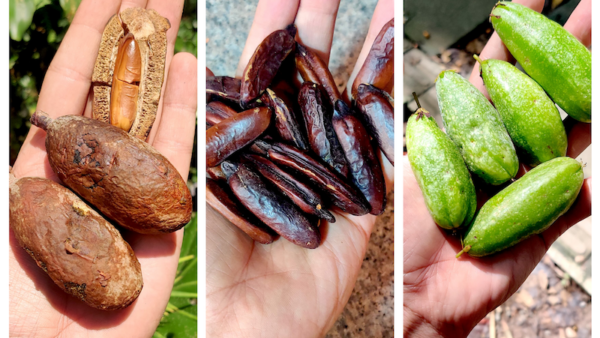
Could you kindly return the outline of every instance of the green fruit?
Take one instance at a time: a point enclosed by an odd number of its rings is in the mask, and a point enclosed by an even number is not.
[[[437,125],[435,121],[426,111],[420,109],[410,117],[406,129],[406,138],[408,158],[420,188],[424,196],[426,205],[436,224],[445,229],[452,229],[468,225],[472,220],[477,206],[475,189],[467,168],[460,153],[455,145],[450,139]]]
[[[497,185],[507,181],[515,176],[519,167],[519,163],[515,149],[509,136],[497,111],[478,89],[458,74],[452,71],[442,71],[436,82],[436,86],[438,102],[442,115],[446,132],[458,147],[469,169],[489,184]]]
[[[505,61],[490,59],[483,61],[475,56],[481,65],[481,73],[487,90],[498,111],[522,161],[530,166],[534,166],[557,157],[562,157],[566,155],[567,145],[567,137],[559,111],[552,101],[538,84],[511,64]]]
[[[479,257],[489,255],[508,248],[532,235],[540,233],[547,229],[558,217],[562,215],[571,207],[578,195],[583,183],[584,177],[582,166],[578,161],[567,157],[559,157],[541,164],[532,170],[490,199],[481,209],[472,224],[463,237],[463,249],[457,257],[466,251],[470,256]]]
[[[557,23],[526,7],[512,2],[499,2],[491,12],[491,21],[494,28],[510,52],[519,62],[523,68],[549,95],[561,108],[576,120],[591,123],[591,68],[592,60],[590,51],[570,33]]]

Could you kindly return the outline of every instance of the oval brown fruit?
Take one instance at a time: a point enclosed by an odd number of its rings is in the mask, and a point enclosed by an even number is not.
[[[49,179],[28,177],[10,182],[10,226],[18,243],[61,289],[93,307],[104,310],[116,310],[128,307],[139,295],[143,286],[142,274],[140,264],[131,248],[112,225],[68,189]]]
[[[148,144],[107,123],[80,116],[63,116],[53,120],[43,113],[36,112],[31,119],[32,124],[46,130],[46,149],[51,167],[63,183],[95,207],[104,215],[124,227],[140,233],[151,234],[166,233],[178,230],[190,221],[192,210],[192,198],[186,183],[177,170],[165,157]]]

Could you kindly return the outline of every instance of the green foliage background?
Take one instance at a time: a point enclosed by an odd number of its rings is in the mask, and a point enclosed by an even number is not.
[[[29,119],[36,109],[38,97],[46,71],[67,31],[81,0],[10,0],[10,34],[10,166],[14,163],[31,125]],[[170,301],[154,337],[167,337],[172,338],[197,336],[197,216],[195,212],[192,221],[185,227],[183,243],[175,282]],[[175,52],[188,52],[197,56],[197,0],[185,0],[182,18],[175,46]],[[195,186],[197,179],[196,137],[191,164],[189,185]],[[194,210],[196,210],[197,199],[194,195]]]

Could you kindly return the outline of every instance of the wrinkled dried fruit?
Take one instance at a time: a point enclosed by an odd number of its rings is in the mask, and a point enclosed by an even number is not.
[[[348,177],[348,166],[342,149],[336,136],[331,122],[332,116],[332,107],[322,98],[322,87],[317,84],[309,82],[303,82],[298,99],[303,115],[311,149],[324,161],[344,177]]]
[[[227,178],[220,165],[219,166],[211,167],[207,168],[206,172],[207,172],[208,177],[216,181],[222,180],[226,180],[226,178]]]
[[[324,61],[315,53],[310,50],[299,43],[297,43],[297,50],[295,58],[297,68],[301,75],[304,81],[316,83],[322,86],[328,94],[330,100],[330,104],[333,106],[337,100],[341,98],[340,94],[333,77]]]
[[[345,154],[353,183],[363,194],[370,205],[370,214],[379,215],[384,211],[386,202],[386,188],[382,170],[378,158],[375,154],[372,147],[369,135],[366,129],[360,121],[346,104],[344,101],[337,100],[333,116],[333,126]]]
[[[394,165],[394,108],[393,99],[383,91],[378,89],[370,85],[362,84],[358,87],[357,98],[357,107],[362,114],[362,119],[371,136],[375,138],[380,148],[392,165]]]
[[[81,116],[63,116],[53,120],[43,113],[36,112],[31,119],[31,123],[47,131],[45,146],[51,166],[62,182],[95,207],[104,215],[122,226],[140,233],[154,234],[177,231],[190,221],[192,210],[192,198],[186,183],[172,164],[152,147],[146,143],[109,124]]]
[[[206,107],[206,123],[212,126],[218,124],[223,120],[235,116],[237,112],[222,102],[215,101],[209,103]]]
[[[280,189],[287,197],[303,211],[329,221],[331,223],[335,222],[334,216],[328,211],[324,209],[324,205],[319,195],[314,190],[281,169],[275,164],[266,158],[251,154],[247,154],[243,157],[265,178]]]
[[[154,10],[134,7],[127,9],[112,17],[104,30],[92,77],[93,89],[93,101],[92,110],[93,118],[115,125],[136,137],[145,140],[155,120],[163,82],[167,43],[166,31],[171,27],[169,21],[161,16]]]
[[[223,100],[230,103],[234,103],[238,107],[240,104],[240,96],[241,80],[225,76],[217,76],[215,77],[207,77],[206,82],[206,92],[210,97],[208,98],[212,99]]]
[[[394,71],[394,18],[384,25],[378,35],[375,39],[362,67],[354,81],[352,87],[352,97],[356,99],[358,92],[358,86],[364,83],[369,84],[390,93],[393,87]]]
[[[312,158],[305,152],[291,146],[280,143],[276,143],[269,148],[268,153],[270,159],[276,163],[289,168],[309,179],[315,186],[332,199],[332,203],[344,211],[357,216],[363,215],[368,213],[370,208],[362,195],[345,182],[343,178],[339,177],[330,170],[324,165]]]
[[[273,242],[275,235],[272,229],[269,228],[248,211],[244,207],[231,192],[228,186],[224,186],[207,178],[206,183],[206,200],[209,205],[236,226],[247,234],[251,238],[259,243],[266,244]]]
[[[241,203],[257,217],[283,237],[296,244],[305,248],[313,249],[319,246],[321,237],[317,224],[308,218],[292,203],[286,197],[279,193],[274,189],[269,188],[264,180],[255,172],[251,168],[244,164],[240,164],[237,170],[228,180],[229,185],[233,192]]]
[[[278,134],[282,140],[304,150],[308,149],[308,144],[292,110],[291,109],[291,105],[286,104],[286,103],[282,97],[277,96],[275,92],[268,88],[266,89],[266,103],[273,111],[275,115],[275,126]]]
[[[53,181],[42,178],[28,177],[10,181],[10,227],[21,248],[25,250],[42,270],[64,291],[76,297],[90,306],[104,310],[117,310],[129,306],[140,294],[143,284],[140,264],[131,248],[112,225],[79,198],[75,193]]]
[[[282,63],[290,53],[294,51],[296,29],[292,24],[285,29],[274,31],[263,40],[256,49],[248,63],[244,71],[241,84],[240,95],[240,104],[243,108],[247,108],[252,101],[260,97],[275,77]]]
[[[262,107],[245,111],[222,121],[218,124],[210,128],[206,132],[206,146],[207,166],[212,167],[217,165],[234,153],[249,144],[256,139],[266,130],[270,123],[271,119],[271,112],[270,108]]]

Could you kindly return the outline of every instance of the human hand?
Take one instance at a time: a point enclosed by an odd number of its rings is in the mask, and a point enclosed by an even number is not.
[[[45,111],[53,118],[64,115],[83,115],[91,118],[91,77],[103,30],[112,15],[129,7],[142,7],[154,9],[169,20],[172,26],[167,32],[168,43],[163,94],[154,125],[148,139],[149,143],[166,157],[177,169],[183,178],[187,179],[192,152],[197,102],[197,62],[193,55],[182,53],[172,56],[183,7],[183,1],[136,0],[132,1],[111,0],[101,1],[83,0],[65,37],[45,76],[38,102],[38,110]],[[161,235],[143,235],[120,229],[125,239],[134,250],[141,265],[144,287],[139,297],[132,305],[122,310],[110,312],[94,309],[59,289],[18,244],[10,232],[9,270],[10,288],[10,336],[120,337],[148,337],[153,334],[165,310],[174,281],[182,239],[183,231]],[[46,177],[60,182],[50,167],[44,145],[45,131],[32,127],[23,145],[13,168],[13,172],[17,178],[28,176]]]
[[[404,305],[404,336],[425,336],[466,337],[476,324],[491,311],[504,302],[516,291],[539,262],[552,243],[571,226],[591,215],[591,177],[585,180],[579,196],[574,205],[547,230],[539,235],[533,236],[502,252],[485,258],[475,258],[465,255],[458,259],[454,257],[461,249],[460,240],[436,225],[427,210],[421,193],[406,156],[403,158],[404,202]],[[587,46],[591,44],[591,0],[582,0],[564,27]],[[591,144],[591,125],[566,118],[565,123],[569,144],[566,156],[576,157]],[[483,60],[492,58],[515,62],[495,32],[480,55]],[[479,74],[479,66],[476,64],[469,81],[487,95]],[[517,2],[539,11],[543,9],[544,0],[517,0]],[[519,176],[528,169],[522,165]]]
[[[357,217],[335,210],[336,223],[321,222],[322,245],[314,250],[303,249],[282,238],[266,246],[255,242],[207,205],[207,336],[260,336],[311,337],[324,336],[340,315],[350,296],[358,275],[376,217],[372,215]],[[298,30],[299,40],[328,63],[339,0],[326,1],[312,0],[281,1],[261,0],[258,5],[252,27],[235,75],[239,78],[256,47],[272,31],[282,29],[295,20]],[[373,41],[385,23],[393,17],[393,0],[380,0],[374,13],[369,31],[355,69],[347,87],[351,87],[353,79],[364,61]],[[393,168],[384,156],[383,161],[388,192],[393,182]]]

